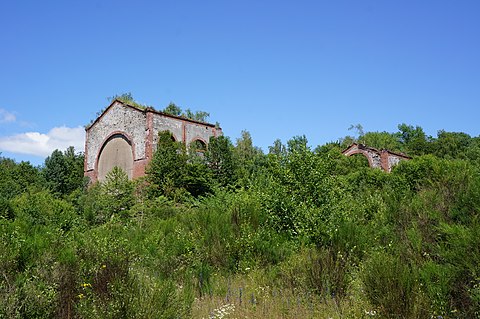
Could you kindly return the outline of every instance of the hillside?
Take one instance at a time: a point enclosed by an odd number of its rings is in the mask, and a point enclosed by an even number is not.
[[[121,169],[111,171],[103,184],[89,185],[83,177],[83,156],[72,149],[52,152],[41,168],[0,157],[0,318],[474,318],[480,316],[480,139],[463,133],[440,131],[436,137],[426,136],[422,128],[401,124],[396,132],[369,132],[311,149],[304,136],[294,137],[285,144],[275,140],[267,155],[255,147],[247,131],[233,144],[228,137],[212,138],[205,154],[190,153],[165,132],[160,134],[158,148],[144,178],[130,181]],[[403,161],[389,173],[368,167],[366,159],[360,155],[347,157],[340,152],[354,141],[380,149],[384,148],[412,156],[411,160]]]

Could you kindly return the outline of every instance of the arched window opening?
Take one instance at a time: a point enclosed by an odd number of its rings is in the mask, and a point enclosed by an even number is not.
[[[198,155],[203,157],[207,149],[207,147],[206,143],[199,139],[195,140],[190,144],[190,147],[191,151]]]
[[[349,163],[351,167],[360,168],[365,167],[369,167],[370,165],[368,158],[365,154],[361,153],[355,153],[357,154],[353,154],[348,157]]]

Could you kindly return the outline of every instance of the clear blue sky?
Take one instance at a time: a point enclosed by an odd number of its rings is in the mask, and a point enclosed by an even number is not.
[[[366,131],[396,131],[399,123],[421,125],[428,134],[435,136],[438,130],[462,131],[474,136],[480,135],[480,1],[374,1],[370,0],[334,1],[264,1],[260,0],[224,1],[92,1],[0,1],[0,151],[2,155],[39,164],[53,148],[73,144],[82,149],[84,125],[94,118],[96,113],[108,104],[107,97],[130,91],[137,100],[162,110],[171,100],[182,107],[210,112],[210,122],[220,122],[225,134],[235,140],[243,129],[250,132],[256,145],[266,150],[278,137],[284,142],[293,136],[306,134],[311,146],[335,140],[351,133],[348,129],[351,124],[361,124]]]

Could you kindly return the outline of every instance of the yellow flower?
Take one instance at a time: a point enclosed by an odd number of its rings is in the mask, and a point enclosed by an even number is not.
[[[89,283],[83,283],[82,286],[82,287],[86,288],[84,287],[91,287],[91,284]]]
[[[104,264],[100,267],[104,269],[106,268],[106,265]]]
[[[78,295],[79,300],[80,299],[84,298],[84,295],[82,293]]]

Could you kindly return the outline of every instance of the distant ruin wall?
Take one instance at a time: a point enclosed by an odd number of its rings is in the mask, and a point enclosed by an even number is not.
[[[370,167],[375,168],[379,168],[387,172],[391,171],[393,167],[403,160],[408,160],[411,158],[406,155],[392,152],[388,150],[378,150],[374,148],[366,146],[362,144],[353,143],[353,144],[343,151],[342,153],[347,156],[351,156],[357,154],[361,154],[367,157]]]

